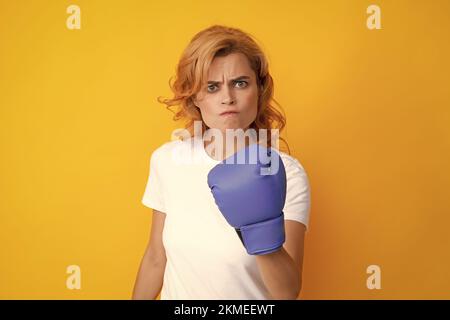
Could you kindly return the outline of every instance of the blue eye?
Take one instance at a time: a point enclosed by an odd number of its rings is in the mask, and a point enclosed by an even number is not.
[[[207,88],[208,92],[213,92],[213,91],[209,89],[212,87],[216,87],[216,85],[209,85]]]
[[[240,80],[242,81],[235,81],[234,85],[238,84],[237,88],[244,88],[248,86],[248,82],[246,81]],[[216,91],[217,87],[217,85],[215,84],[211,84],[207,86],[207,91],[211,93]],[[244,85],[241,85],[242,84]]]
[[[236,84],[240,83],[244,83],[246,85],[244,86],[239,86],[237,87],[243,88],[247,86],[248,84],[248,82],[246,81],[237,81]]]

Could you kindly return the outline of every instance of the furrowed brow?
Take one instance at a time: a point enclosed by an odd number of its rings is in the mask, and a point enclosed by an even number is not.
[[[243,75],[244,76],[240,76],[236,78],[230,80],[229,83],[231,83],[243,80],[249,80],[250,78],[249,76]],[[214,81],[210,80],[209,82],[208,80],[208,84],[214,84],[214,85],[222,83],[219,81]]]

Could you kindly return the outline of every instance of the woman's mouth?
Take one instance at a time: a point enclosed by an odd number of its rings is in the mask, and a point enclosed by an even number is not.
[[[228,112],[224,112],[219,115],[223,116],[233,116],[238,114],[239,113],[234,111],[230,111]]]

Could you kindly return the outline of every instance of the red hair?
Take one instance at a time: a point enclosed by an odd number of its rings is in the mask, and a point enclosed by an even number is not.
[[[268,60],[258,44],[249,34],[244,32],[239,29],[220,25],[214,25],[201,31],[194,36],[183,52],[177,66],[175,82],[171,82],[173,78],[168,81],[174,96],[171,100],[158,97],[158,102],[165,104],[167,109],[174,113],[173,121],[182,119],[186,121],[185,129],[193,136],[194,121],[202,121],[202,133],[208,128],[202,118],[200,110],[193,102],[195,95],[200,91],[207,76],[208,69],[215,57],[227,55],[231,53],[242,53],[247,57],[251,67],[256,76],[258,87],[258,109],[256,117],[249,127],[255,129],[257,134],[259,129],[268,129],[268,146],[272,146],[270,133],[269,129],[278,129],[280,134],[286,124],[286,118],[280,105],[273,97],[274,84],[268,69]],[[176,113],[169,108],[176,105],[180,107]],[[285,139],[278,137],[285,143],[290,154],[289,147]],[[275,106],[280,107],[279,111]]]

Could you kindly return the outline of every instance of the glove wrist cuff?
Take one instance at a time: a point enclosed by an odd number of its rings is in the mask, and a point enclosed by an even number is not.
[[[248,253],[252,255],[261,255],[270,253],[279,250],[285,241],[284,213],[283,212],[278,217],[268,220],[240,227],[241,239]]]

